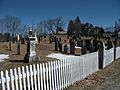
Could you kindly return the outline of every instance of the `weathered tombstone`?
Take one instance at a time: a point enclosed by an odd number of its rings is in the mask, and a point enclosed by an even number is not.
[[[94,50],[95,52],[98,51],[98,42],[95,38],[93,41]]]
[[[55,51],[58,51],[58,42],[55,38]]]
[[[104,49],[103,42],[99,41],[98,46],[98,55],[99,65],[99,69],[103,69],[103,65],[104,55]]]
[[[86,54],[86,47],[84,46],[82,46],[81,53],[82,55]]]
[[[12,45],[11,47],[11,41],[9,41],[9,48],[10,52],[11,50]]]
[[[38,43],[38,39],[35,31],[35,43]]]
[[[33,61],[37,61],[38,59],[37,54],[36,56],[35,45],[35,37],[33,37],[32,30],[30,30],[29,33],[29,37],[27,39],[27,52],[24,58],[25,62],[28,63]]]
[[[21,40],[21,44],[25,44],[25,39],[23,37]]]
[[[20,46],[19,35],[17,35],[17,53],[19,56],[20,52]]]
[[[78,38],[77,42],[77,46],[80,47],[81,47],[81,42]]]
[[[62,52],[62,43],[60,41],[58,47],[59,45],[59,51]]]
[[[111,49],[113,46],[111,41],[107,41],[107,50]]]
[[[81,54],[81,47],[75,46],[75,55],[80,56]]]
[[[67,53],[68,49],[68,47],[66,43],[64,46],[64,53]]]
[[[86,47],[84,37],[83,39],[81,52],[82,55],[86,54]]]
[[[91,53],[95,51],[95,47],[93,45],[93,39],[91,39],[90,44],[90,53]]]
[[[40,35],[38,38],[38,42],[40,43]]]
[[[75,43],[73,39],[71,39],[70,42],[70,54],[75,54]]]

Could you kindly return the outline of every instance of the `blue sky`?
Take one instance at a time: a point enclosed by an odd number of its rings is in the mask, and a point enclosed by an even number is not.
[[[85,23],[86,22],[92,23],[94,25],[106,27],[113,26],[115,21],[119,19],[120,19],[120,0],[0,0],[0,18],[2,18],[7,15],[10,15],[19,17],[25,25],[26,24],[31,25],[33,19],[34,23],[36,23],[40,21],[46,20],[51,18],[55,18],[59,16],[62,17],[66,24],[66,28],[68,23],[68,21],[71,19],[75,19],[77,15],[78,16],[80,17],[81,22]]]

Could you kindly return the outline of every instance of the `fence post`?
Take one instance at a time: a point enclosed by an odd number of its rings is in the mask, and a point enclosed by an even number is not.
[[[116,60],[116,50],[117,44],[117,40],[115,40],[114,43],[114,60]]]
[[[100,42],[98,44],[98,58],[99,62],[98,60],[99,66],[98,64],[99,68],[99,69],[103,69],[103,65],[104,55],[104,49],[103,44],[104,43]]]

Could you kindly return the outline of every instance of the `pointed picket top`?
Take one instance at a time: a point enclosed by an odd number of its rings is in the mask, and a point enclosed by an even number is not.
[[[37,36],[35,31],[35,42],[38,43],[38,41]]]

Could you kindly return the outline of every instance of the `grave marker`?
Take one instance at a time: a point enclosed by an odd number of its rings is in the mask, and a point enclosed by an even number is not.
[[[33,37],[33,34],[31,29],[29,32],[29,37],[27,39],[27,52],[24,58],[25,62],[28,63],[33,61],[37,61],[38,59],[37,54],[36,56],[35,45],[35,37]]]
[[[71,39],[70,42],[70,54],[75,54],[75,43],[73,39]]]
[[[17,53],[19,56],[20,52],[20,44],[19,37],[19,33],[17,36]]]

